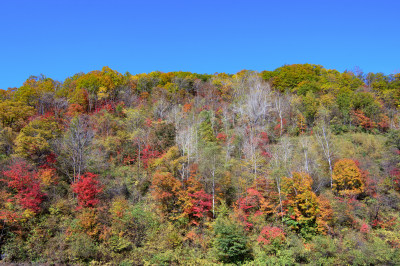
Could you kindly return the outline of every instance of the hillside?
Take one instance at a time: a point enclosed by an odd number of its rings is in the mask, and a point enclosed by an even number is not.
[[[341,72],[310,64],[281,66],[273,71],[203,74],[180,72],[138,74],[120,73],[105,66],[102,70],[76,74],[61,82],[44,76],[31,76],[19,87],[0,92],[0,236],[1,262],[22,262],[101,265],[108,263],[127,265],[207,265],[211,264],[276,265],[308,264],[327,265],[367,264],[372,265],[400,265],[400,74],[364,73],[358,70]]]

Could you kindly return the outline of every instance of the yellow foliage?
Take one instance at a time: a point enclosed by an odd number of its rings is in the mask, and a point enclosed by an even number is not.
[[[318,199],[319,213],[318,211],[317,217],[316,224],[317,222],[318,231],[324,234],[325,234],[329,232],[331,223],[333,218],[333,210],[329,200],[325,197],[321,195]]]
[[[33,217],[35,216],[35,212],[33,212],[33,211],[29,209],[25,209],[22,215],[22,216],[24,220],[28,220]]]
[[[364,191],[365,187],[365,181],[361,171],[354,160],[348,159],[341,159],[335,163],[333,171],[333,190],[338,194],[342,196],[356,196]]]
[[[299,221],[305,221],[315,219],[317,214],[319,210],[318,205],[318,201],[317,197],[313,191],[311,187],[312,183],[312,178],[308,174],[304,173],[299,173],[295,172],[291,178],[285,177],[282,180],[282,190],[286,196],[287,200],[287,205],[288,209],[291,209]]]
[[[82,210],[82,211],[78,216],[79,224],[81,228],[81,230],[90,236],[97,236],[100,232],[100,225],[98,221],[98,216],[95,209],[86,208]]]
[[[104,99],[108,97],[107,88],[105,87],[100,87],[99,90],[98,95],[98,99],[100,100]]]
[[[112,216],[113,220],[117,220],[122,218],[129,205],[128,201],[124,198],[122,197],[118,197],[113,200],[110,210],[109,210]]]
[[[42,182],[41,183],[46,186],[48,186],[55,182],[57,178],[56,175],[55,169],[51,169],[51,168],[49,169],[40,169],[38,173],[38,175]]]

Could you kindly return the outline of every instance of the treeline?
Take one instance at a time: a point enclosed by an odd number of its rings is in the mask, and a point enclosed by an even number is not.
[[[253,265],[334,264],[375,264],[394,265],[400,263],[400,223],[398,211],[400,206],[400,74],[363,73],[359,70],[340,72],[317,65],[284,65],[273,71],[254,72],[245,70],[234,74],[218,73],[211,75],[186,72],[152,72],[148,74],[122,74],[107,67],[87,73],[79,73],[60,82],[42,75],[29,77],[21,87],[0,91],[0,241],[2,262],[73,263],[144,265],[212,264],[225,263]]]

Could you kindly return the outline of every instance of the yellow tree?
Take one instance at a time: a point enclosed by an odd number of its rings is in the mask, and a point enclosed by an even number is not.
[[[22,102],[17,102],[8,100],[4,100],[6,101],[0,102],[0,121],[3,127],[10,127],[16,131],[20,130],[26,123],[28,118],[33,115],[34,115],[35,111],[34,107],[29,106]]]
[[[33,120],[26,126],[23,128],[21,130],[15,141],[16,149],[16,154],[22,157],[29,158],[33,160],[41,159],[39,158],[50,151],[50,141],[60,136],[62,132],[63,127],[58,120],[51,116],[49,117],[44,117]]]
[[[291,177],[286,177],[282,178],[282,193],[285,199],[283,203],[285,209],[286,215],[283,219],[291,228],[293,230],[297,231],[305,237],[318,231],[318,215],[320,211],[318,198],[312,190],[312,178],[307,174],[294,172]]]
[[[351,159],[341,159],[335,163],[333,171],[333,191],[338,194],[342,196],[356,196],[363,192],[365,188],[365,178],[362,173],[362,172],[355,161]]]

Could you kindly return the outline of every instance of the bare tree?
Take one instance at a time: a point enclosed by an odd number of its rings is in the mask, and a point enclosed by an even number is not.
[[[300,147],[303,154],[303,171],[309,174],[311,173],[310,164],[309,152],[310,144],[310,140],[308,136],[303,136],[299,137],[299,144],[302,146]]]
[[[222,108],[222,120],[224,127],[225,134],[228,138],[229,134],[229,129],[234,125],[234,121],[235,119],[231,111],[227,105],[224,105]],[[227,163],[229,161],[231,153],[234,149],[235,147],[231,137],[226,141],[225,148],[225,163]]]
[[[330,176],[330,183],[331,189],[333,186],[333,168],[332,164],[333,160],[333,155],[334,149],[332,140],[332,136],[330,131],[325,124],[326,123],[321,123],[320,127],[316,127],[314,131],[316,139],[317,139],[318,143],[322,150],[324,156],[327,161],[329,166]]]
[[[245,142],[245,153],[252,163],[254,178],[258,177],[257,176],[258,163],[256,151],[257,145],[256,134],[260,131],[259,128],[263,128],[272,109],[272,97],[271,89],[268,83],[264,82],[258,75],[249,75],[244,81],[240,80],[236,88],[236,95],[240,97],[238,100],[235,110],[239,113],[244,121],[249,127],[249,132],[243,136],[248,138]]]
[[[274,95],[274,108],[279,118],[280,124],[280,136],[282,136],[283,132],[283,124],[284,114],[287,113],[290,107],[290,96],[288,95],[283,95],[282,93],[278,92],[277,91]]]
[[[154,112],[155,118],[165,119],[167,111],[170,107],[170,103],[168,103],[168,101],[163,98],[160,98],[156,103],[154,107]]]
[[[183,171],[184,175],[183,179],[189,177],[190,164],[192,160],[192,155],[196,153],[197,153],[196,138],[197,140],[196,127],[197,126],[189,125],[187,127],[181,128],[177,130],[176,142],[178,145],[184,156],[186,156],[186,171]]]
[[[241,114],[245,116],[249,121],[250,125],[254,127],[261,120],[265,119],[271,110],[272,106],[271,91],[270,85],[257,76],[250,76],[247,81],[247,87],[242,88],[244,94],[243,101],[239,103],[239,107],[237,108]]]
[[[77,117],[72,120],[68,131],[65,135],[64,139],[62,143],[62,153],[65,158],[62,162],[67,166],[67,173],[70,177],[70,173],[68,170],[72,168],[73,175],[71,179],[72,182],[75,182],[79,180],[81,175],[85,170],[87,165],[88,155],[90,151],[90,146],[94,135],[93,131],[90,127],[89,122],[89,117],[82,115]]]
[[[137,146],[138,151],[137,152],[137,173],[140,178],[141,172],[141,165],[142,163],[141,158],[141,154],[147,142],[148,133],[145,130],[143,126],[144,121],[144,117],[142,112],[136,109],[129,109],[126,113],[127,117],[125,123],[126,129],[129,135],[130,140],[133,144]]]

